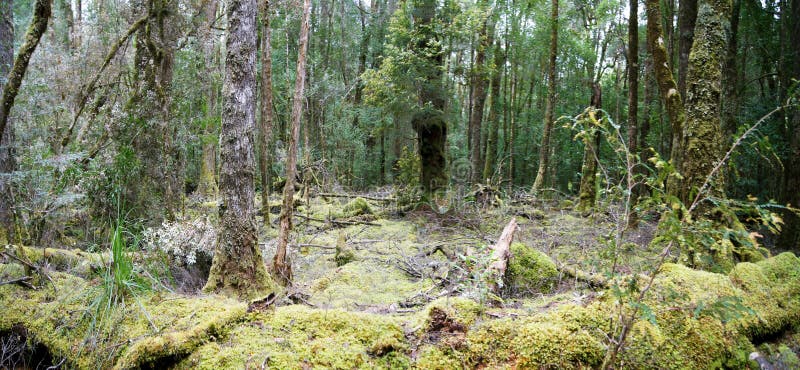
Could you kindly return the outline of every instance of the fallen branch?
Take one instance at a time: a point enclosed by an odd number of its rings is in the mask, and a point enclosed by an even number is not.
[[[586,283],[593,288],[602,288],[604,289],[609,287],[609,283],[602,277],[596,274],[590,273],[579,269],[575,267],[565,265],[558,263],[557,266],[557,270],[565,275],[569,276],[579,281]]]
[[[330,219],[328,220],[315,218],[298,213],[294,213],[294,216],[303,218],[310,221],[314,221],[324,223],[330,223],[338,225],[361,225],[378,226],[382,225],[372,222],[366,221],[351,221]]]
[[[0,282],[0,286],[4,285],[13,284],[19,285],[30,289],[36,290],[38,288],[27,282],[33,279],[31,276],[24,276],[19,278],[6,281]]]
[[[504,228],[502,233],[496,244],[492,246],[492,263],[489,268],[492,270],[492,278],[490,282],[492,289],[495,293],[499,293],[501,287],[500,283],[505,275],[510,255],[510,246],[513,241],[514,235],[518,227],[516,220],[516,218],[512,218],[510,222]]]
[[[353,194],[347,194],[325,193],[319,193],[318,196],[325,198],[362,198],[368,200],[376,201],[381,202],[394,202],[398,199],[389,197],[387,198],[376,197],[363,195]]]

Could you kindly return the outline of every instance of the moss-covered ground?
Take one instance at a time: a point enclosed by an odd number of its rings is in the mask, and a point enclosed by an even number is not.
[[[37,277],[36,290],[13,284],[0,285],[0,334],[24,328],[27,341],[44,345],[56,361],[64,357],[69,368],[337,368],[410,368],[433,369],[472,368],[574,368],[599,367],[619,330],[619,319],[635,307],[639,310],[618,360],[620,368],[757,368],[747,357],[756,350],[779,363],[796,363],[800,341],[792,328],[800,324],[800,260],[789,252],[755,263],[739,263],[729,274],[715,274],[668,263],[662,266],[644,300],[636,307],[621,290],[636,284],[642,289],[659,253],[648,248],[654,225],[645,221],[638,230],[626,232],[622,245],[614,251],[608,242],[614,235],[616,222],[612,216],[585,218],[559,207],[508,206],[459,212],[399,211],[389,204],[366,199],[313,199],[311,206],[301,205],[290,256],[295,275],[294,286],[267,308],[248,311],[248,304],[216,296],[174,293],[165,288],[134,289],[111,299],[102,275],[102,255],[66,254],[58,261],[32,250],[26,257],[48,274]],[[504,288],[498,296],[490,292],[482,274],[489,262],[487,249],[513,215],[520,223]],[[602,276],[609,272],[616,251],[619,288],[598,288],[562,272],[561,265]],[[0,282],[24,275],[24,267],[13,259],[0,257]],[[261,227],[264,256],[273,254],[276,228]],[[346,261],[335,257],[344,251],[350,254]],[[193,212],[214,212],[211,206]]]

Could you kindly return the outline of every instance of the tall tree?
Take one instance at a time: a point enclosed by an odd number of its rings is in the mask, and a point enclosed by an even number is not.
[[[789,141],[789,151],[788,160],[784,168],[782,192],[782,200],[795,208],[800,208],[800,157],[800,107],[796,102],[793,106],[789,107],[786,113],[788,125]],[[788,47],[785,55],[784,82],[783,88],[789,93],[793,86],[795,95],[800,92],[800,50],[796,47]],[[781,18],[787,23],[788,33],[788,45],[800,45],[800,0],[790,0],[782,13]],[[800,249],[800,215],[792,213],[787,213],[785,219],[785,225],[778,242],[781,247],[796,250]],[[795,103],[800,96],[794,95]]]
[[[575,209],[584,215],[588,215],[592,210],[596,202],[597,194],[596,188],[597,184],[597,171],[599,163],[600,137],[600,127],[602,118],[600,110],[602,107],[602,90],[598,81],[593,81],[591,85],[592,92],[588,111],[583,119],[586,134],[583,139],[584,145],[584,153],[579,194],[579,199]]]
[[[417,134],[419,155],[421,163],[421,184],[427,194],[436,191],[447,185],[445,148],[447,141],[447,123],[445,118],[444,109],[446,100],[442,85],[442,73],[444,58],[441,39],[436,22],[437,0],[413,0],[414,38],[413,51],[423,60],[421,82],[419,89],[419,102],[421,109],[412,117],[412,125]]]
[[[472,91],[470,100],[473,104],[470,110],[469,125],[469,133],[471,172],[471,182],[476,183],[482,181],[483,159],[481,152],[482,123],[487,95],[486,87],[489,83],[489,69],[486,62],[486,55],[493,42],[494,27],[489,23],[493,21],[487,2],[485,0],[480,3],[481,10],[487,13],[480,15],[484,17],[483,21],[477,35],[478,39],[472,75]]]
[[[638,4],[639,0],[629,0],[628,38],[627,59],[628,91],[628,127],[627,131],[628,145],[628,154],[631,158],[637,154],[638,128],[638,100],[639,78],[639,62],[638,47],[639,39],[638,35],[639,31],[638,18]],[[644,190],[639,186],[635,186],[632,190],[630,206],[632,211],[638,200],[638,196]],[[637,224],[636,212],[630,211],[628,219],[628,226],[634,226]],[[630,171],[638,172],[638,168],[630,169]],[[633,160],[629,160],[632,164]]]
[[[485,157],[483,173],[483,178],[488,179],[493,176],[498,144],[498,135],[500,127],[499,119],[502,108],[500,102],[500,89],[503,67],[505,63],[505,54],[502,52],[499,39],[495,42],[494,55],[494,67],[492,71],[490,99],[491,99],[490,111],[488,115],[488,119],[489,131],[487,135]]]
[[[283,284],[290,284],[292,279],[292,271],[290,262],[287,255],[287,249],[292,228],[292,220],[294,209],[294,200],[295,180],[297,172],[296,166],[297,154],[297,144],[299,140],[301,122],[303,115],[303,105],[306,77],[306,54],[308,46],[310,9],[310,0],[304,0],[298,52],[296,79],[292,104],[291,133],[289,140],[288,156],[286,166],[286,179],[283,191],[283,202],[280,217],[280,228],[276,253],[273,258],[272,272],[274,277]]]
[[[0,96],[0,167],[0,182],[2,182],[3,191],[0,195],[0,211],[12,215],[13,202],[8,191],[10,183],[6,182],[7,177],[2,175],[11,172],[15,168],[13,127],[13,123],[9,124],[9,115],[28,67],[30,59],[37,47],[42,36],[45,32],[52,12],[52,0],[36,0],[30,25],[27,30],[24,41],[8,73],[2,86],[2,96]],[[7,7],[0,5],[0,23],[4,34],[0,37],[0,59],[0,63],[7,65],[9,53],[13,54],[13,33],[12,2],[3,1]],[[0,242],[4,238],[8,241],[13,241],[13,223],[4,218],[0,225]]]
[[[11,174],[16,170],[16,164],[14,156],[14,128],[13,121],[9,119],[5,130],[0,133],[0,244],[14,243],[14,224],[13,201],[11,189]],[[14,55],[14,32],[13,9],[13,0],[0,2],[0,90],[5,85],[6,79],[13,63]]]
[[[551,0],[551,15],[550,19],[551,23],[548,74],[548,85],[547,100],[545,110],[544,123],[542,135],[542,139],[539,152],[539,164],[537,173],[532,188],[532,192],[537,193],[541,188],[549,165],[550,147],[550,139],[554,117],[554,112],[556,101],[556,66],[557,52],[558,30],[558,0]]]
[[[261,198],[262,196],[261,208],[265,225],[270,228],[269,196],[271,188],[271,170],[272,164],[271,141],[273,122],[273,98],[272,75],[271,35],[270,22],[270,0],[263,0],[261,10],[262,27],[261,48],[262,61],[261,82],[261,112],[259,130],[259,165],[261,185]]]
[[[206,197],[216,198],[218,191],[216,171],[216,150],[218,142],[216,138],[217,120],[217,89],[215,85],[214,76],[217,69],[217,59],[218,51],[215,34],[213,29],[217,11],[217,0],[204,0],[203,5],[203,10],[205,17],[203,28],[203,50],[205,66],[205,77],[203,81],[207,101],[206,108],[205,126],[203,131],[202,148],[202,158],[200,176],[198,184],[198,192]]]
[[[255,165],[253,132],[255,128],[255,103],[256,81],[255,76],[257,27],[256,23],[257,7],[256,0],[229,0],[227,8],[228,22],[226,44],[226,59],[223,89],[223,109],[220,142],[221,163],[219,189],[221,198],[219,208],[220,230],[209,278],[204,290],[247,299],[265,294],[272,286],[257,241],[254,200],[255,191],[254,184]]]

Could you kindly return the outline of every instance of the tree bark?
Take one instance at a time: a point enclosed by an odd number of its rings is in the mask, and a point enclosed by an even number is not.
[[[229,0],[227,9],[228,25],[227,31],[225,76],[223,87],[223,104],[222,125],[220,138],[221,162],[219,190],[221,197],[219,212],[221,226],[209,279],[203,290],[248,299],[265,296],[272,288],[257,241],[254,200],[254,182],[255,164],[253,138],[255,123],[255,112],[256,21],[257,7],[256,0]]]
[[[277,249],[273,262],[272,275],[281,283],[286,285],[291,284],[292,276],[291,265],[287,257],[287,248],[292,227],[293,206],[296,171],[297,148],[300,132],[300,126],[303,114],[303,104],[306,76],[306,56],[309,32],[310,0],[304,0],[301,28],[298,51],[296,79],[292,109],[292,121],[286,169],[286,180],[283,192],[283,201],[280,218],[280,226]]]
[[[629,0],[628,41],[627,66],[628,84],[628,126],[627,130],[628,144],[628,162],[635,165],[635,157],[637,153],[638,135],[638,100],[639,78],[639,62],[638,47],[639,39],[638,35],[639,31],[638,20],[638,0]],[[629,184],[631,193],[630,197],[628,217],[628,227],[635,227],[638,223],[638,218],[634,208],[638,202],[638,198],[644,190],[642,186],[638,186],[634,184]],[[631,180],[636,181],[635,175],[641,173],[638,166],[627,170],[634,172],[628,175]]]
[[[679,4],[678,15],[678,90],[682,99],[686,100],[687,86],[686,81],[689,63],[689,55],[693,44],[695,28],[698,10],[698,0],[680,0]]]
[[[52,0],[35,0],[32,20],[26,32],[24,41],[7,75],[3,73],[7,78],[3,84],[0,99],[0,187],[3,191],[0,195],[0,216],[4,216],[0,224],[0,242],[4,237],[9,242],[14,241],[13,210],[13,200],[8,191],[11,185],[6,175],[14,171],[16,167],[15,161],[13,123],[9,124],[9,116],[28,66],[31,57],[36,49],[43,34],[45,33],[52,10]],[[5,70],[10,60],[9,53],[13,55],[13,15],[12,2],[5,2],[1,7],[4,14],[0,20],[0,26],[4,32],[0,39],[1,57],[0,64],[4,65],[1,69]]]
[[[701,0],[695,30],[695,41],[689,57],[689,69],[687,79],[686,122],[680,154],[684,156],[679,171],[683,177],[682,184],[679,188],[678,197],[687,205],[691,204],[717,162],[721,157],[720,104],[722,75],[721,71],[727,42],[725,31],[729,23],[731,7],[729,0]],[[724,196],[724,178],[717,176],[710,188],[709,196]],[[703,215],[705,207],[698,207],[697,212]]]
[[[784,167],[782,194],[783,201],[795,208],[800,208],[800,158],[800,108],[796,104],[787,109],[786,115],[789,126],[789,151],[787,163]],[[790,212],[784,212],[784,218],[785,224],[778,241],[780,247],[796,251],[800,250],[800,215]],[[789,22],[789,45],[800,45],[800,1],[792,0],[787,10],[791,13],[780,17]],[[789,47],[786,55],[785,82],[794,79],[800,81],[800,49]],[[784,84],[784,88],[788,90],[789,84]]]
[[[421,164],[420,182],[427,195],[443,188],[447,185],[445,149],[447,138],[447,125],[444,112],[445,98],[441,85],[442,69],[444,59],[434,21],[436,10],[437,2],[433,0],[414,0],[414,17],[415,21],[414,32],[418,35],[414,50],[425,62],[419,95],[420,111],[414,114],[412,121],[412,125],[417,134],[419,144],[418,148]]]
[[[741,4],[741,0],[733,0],[733,5],[731,14],[730,29],[727,39],[727,45],[723,71],[721,109],[722,131],[725,144],[730,144],[737,129],[738,99],[738,70],[737,63],[738,41],[738,30]]]
[[[214,79],[217,70],[218,60],[217,56],[219,51],[216,44],[215,35],[212,28],[215,21],[218,8],[217,0],[205,0],[203,4],[205,16],[203,48],[206,78],[203,80],[205,93],[207,98],[207,110],[205,116],[205,126],[203,131],[202,148],[202,157],[200,177],[198,183],[198,193],[207,198],[217,198],[218,190],[216,170],[216,151],[219,141],[217,137],[217,103],[218,95]]]
[[[648,47],[651,55],[653,70],[660,95],[672,128],[672,134],[671,163],[676,168],[680,168],[681,152],[681,140],[683,128],[685,124],[685,113],[682,100],[670,66],[668,62],[668,56],[664,41],[661,24],[661,12],[658,0],[645,0],[647,19],[647,35]],[[680,184],[672,176],[668,181],[668,193],[678,194]]]
[[[271,188],[272,149],[271,144],[273,121],[273,98],[271,48],[270,9],[270,0],[263,0],[262,15],[262,33],[261,46],[262,62],[261,85],[261,113],[259,131],[259,147],[260,151],[259,160],[260,178],[262,187],[261,190],[261,208],[264,219],[264,225],[271,228],[269,206],[269,196]]]
[[[556,101],[556,68],[557,50],[558,28],[558,0],[552,0],[550,43],[548,73],[548,98],[546,103],[543,132],[539,153],[539,164],[537,174],[532,187],[532,192],[535,193],[541,189],[547,169],[549,165],[550,139],[554,117],[554,112]]]
[[[490,111],[488,116],[489,130],[486,143],[486,157],[484,162],[483,177],[485,179],[493,178],[496,156],[497,158],[498,134],[500,127],[499,120],[501,107],[500,102],[500,87],[503,68],[505,61],[505,54],[502,52],[499,41],[496,41],[494,51],[494,68],[492,71],[491,90],[490,94],[491,98],[491,102]]]
[[[482,163],[483,159],[481,152],[482,123],[487,94],[486,87],[489,78],[488,67],[486,64],[486,55],[487,51],[492,44],[494,30],[490,23],[492,22],[490,14],[486,14],[484,20],[478,33],[478,44],[473,68],[471,100],[472,104],[469,120],[469,128],[471,175],[470,183],[478,183],[484,180],[481,175],[483,167]],[[482,4],[482,9],[488,10],[486,4]]]

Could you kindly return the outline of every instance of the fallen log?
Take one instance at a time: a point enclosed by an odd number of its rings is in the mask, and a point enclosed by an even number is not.
[[[510,246],[513,241],[514,235],[518,227],[515,217],[509,222],[505,227],[499,239],[492,247],[492,262],[489,268],[492,270],[491,275],[491,280],[489,283],[494,293],[499,294],[504,284],[503,280],[505,276],[508,265],[508,261],[511,255],[510,252]]]

